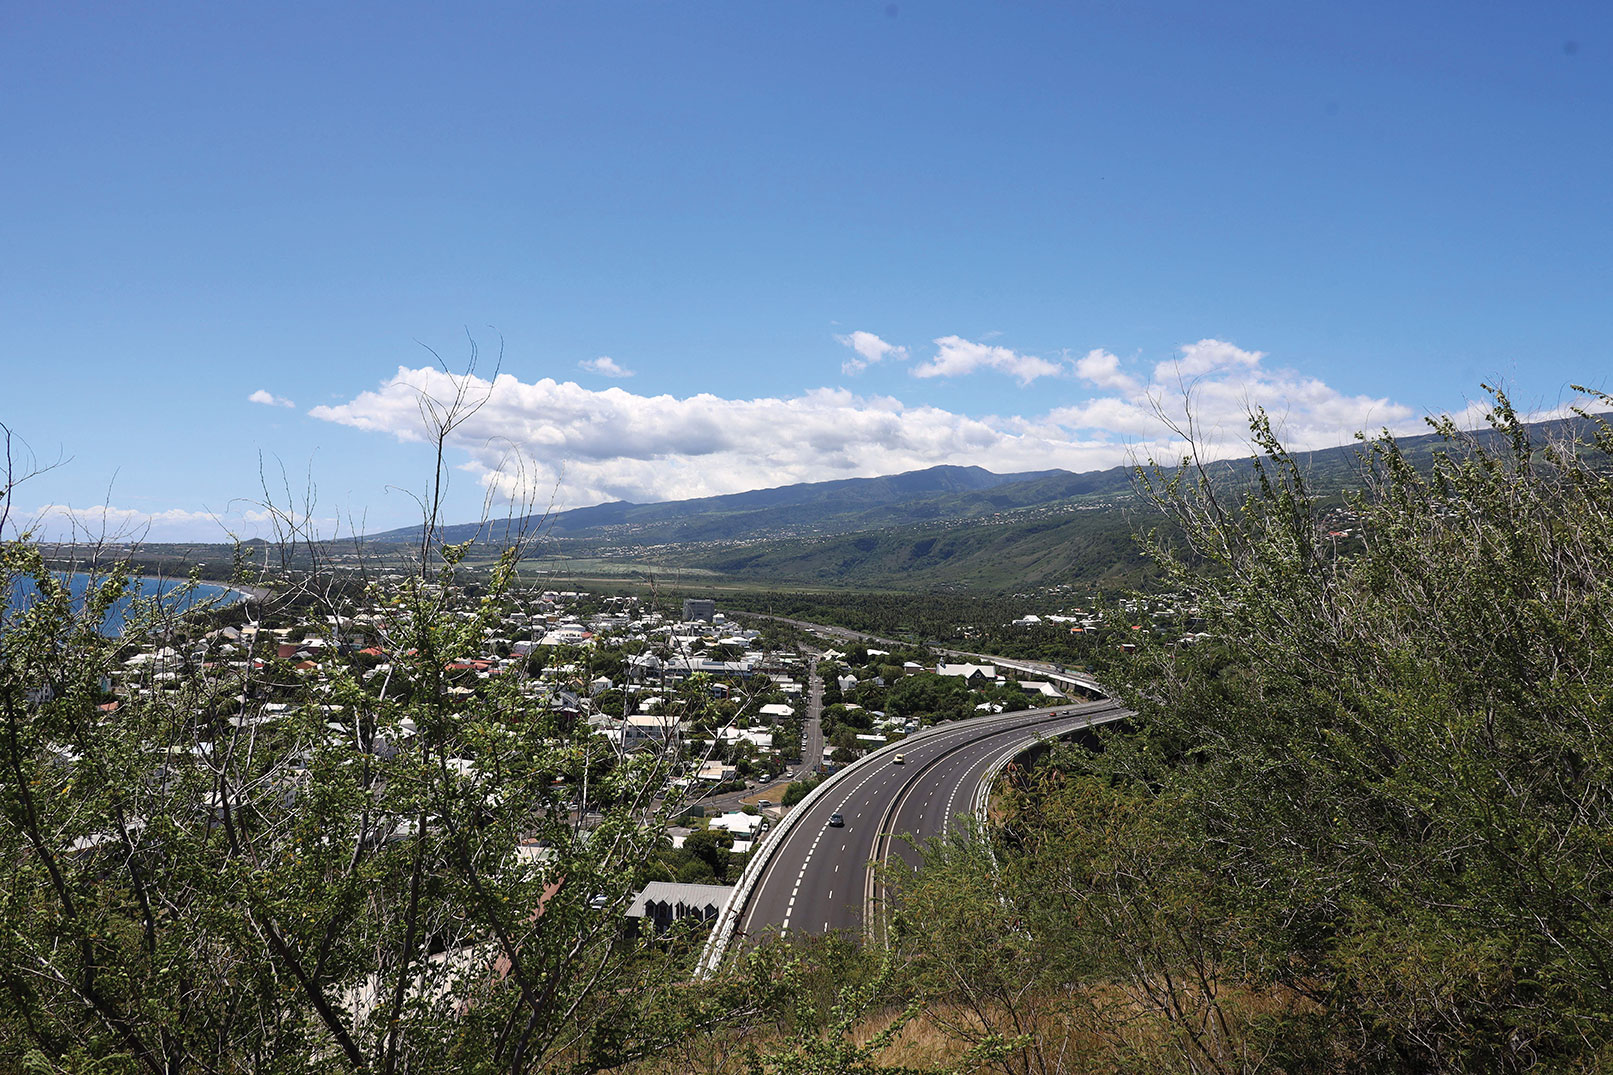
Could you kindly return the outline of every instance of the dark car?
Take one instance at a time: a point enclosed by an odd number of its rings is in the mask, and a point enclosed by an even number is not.
[[[828,822],[829,827],[844,827],[844,819],[842,814],[835,812],[830,815]]]

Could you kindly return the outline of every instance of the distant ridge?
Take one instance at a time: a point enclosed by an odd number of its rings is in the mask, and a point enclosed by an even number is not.
[[[939,466],[884,477],[843,479],[656,504],[611,503],[518,520],[448,526],[440,538],[453,543],[479,538],[496,547],[516,527],[544,539],[532,551],[552,573],[635,572],[692,569],[703,578],[758,585],[800,585],[825,588],[964,590],[1009,592],[1058,585],[1134,585],[1151,571],[1132,535],[1148,526],[1129,465],[1078,474],[1058,469],[1001,475],[975,466]],[[1350,444],[1292,455],[1314,494],[1329,498],[1360,484],[1360,445]],[[1574,417],[1530,424],[1531,438],[1537,446],[1562,435],[1589,442],[1592,420]],[[1437,433],[1396,438],[1410,464],[1424,470],[1445,442]],[[1244,457],[1209,463],[1205,472],[1231,490],[1254,477],[1250,458]],[[419,526],[371,536],[373,542],[416,542]],[[1501,433],[1485,428],[1469,434],[1491,451],[1505,451]]]
[[[632,538],[650,544],[715,540],[783,531],[794,533],[837,533],[852,529],[952,517],[959,518],[1022,507],[1125,483],[1125,468],[1079,476],[1059,469],[1001,475],[977,466],[943,465],[889,476],[830,480],[678,501],[645,504],[617,501],[504,523],[450,525],[441,530],[441,539],[452,544],[478,538],[496,539],[510,526],[522,526],[556,538]],[[368,536],[376,542],[416,542],[422,532],[417,525]]]
[[[990,516],[938,516],[935,520],[808,537],[693,545],[663,553],[661,564],[702,570],[729,583],[810,588],[1020,593],[1064,586],[1132,587],[1145,583],[1157,570],[1144,556],[1134,534],[1171,523],[1149,513],[1145,503],[1131,496],[1133,468],[1121,467],[1106,471],[1004,484],[986,492],[984,496],[1024,500],[1024,510],[1006,510]],[[1360,444],[1292,454],[1313,495],[1329,499],[1360,485]],[[1594,420],[1572,417],[1528,425],[1535,448],[1565,435],[1586,444],[1592,440]],[[1210,462],[1205,472],[1236,499],[1238,488],[1254,479],[1250,458]],[[1403,454],[1413,466],[1425,471],[1446,442],[1433,433],[1396,438]],[[1490,452],[1506,453],[1505,435],[1487,427],[1469,434]],[[1606,468],[1611,462],[1589,447],[1595,465]]]

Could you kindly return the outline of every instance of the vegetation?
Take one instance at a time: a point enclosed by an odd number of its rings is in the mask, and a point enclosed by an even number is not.
[[[738,546],[692,547],[668,554],[668,562],[711,571],[725,578],[850,589],[926,590],[935,588],[990,593],[1037,591],[1064,585],[1120,587],[1141,585],[1149,577],[1147,562],[1133,541],[1131,513],[1111,507],[1082,510],[1071,507],[1053,513],[1031,512],[1028,517],[938,522],[832,536],[761,541]]]
[[[540,525],[546,537],[618,545],[656,546],[854,532],[946,519],[962,520],[1082,498],[1130,496],[1130,475],[1124,467],[1078,475],[1060,470],[1000,476],[978,467],[937,466],[928,469],[887,476],[824,481],[689,500],[648,504],[608,503],[521,521],[530,528]],[[478,524],[444,527],[441,539],[452,542],[488,537],[488,528]],[[418,528],[378,535],[377,540],[418,540]]]
[[[1102,650],[1114,641],[1112,630],[1072,631],[1069,624],[1046,622],[1027,626],[1013,622],[1030,612],[1048,612],[1049,598],[952,593],[899,593],[751,591],[725,594],[722,605],[732,613],[758,613],[750,622],[761,625],[774,621],[761,617],[783,617],[865,633],[895,648],[892,658],[898,664],[910,658],[933,664],[936,650],[959,649],[1005,657],[1044,661],[1068,668],[1091,668]],[[1097,592],[1068,590],[1053,600],[1080,605],[1094,614],[1114,603]],[[867,663],[855,646],[849,658],[854,665]]]
[[[615,752],[548,702],[517,661],[507,675],[477,678],[473,664],[495,631],[522,544],[518,532],[490,572],[465,576],[465,548],[439,541],[441,470],[421,502],[425,525],[414,557],[338,577],[326,570],[332,559],[288,506],[275,509],[285,537],[269,562],[240,580],[269,593],[245,631],[226,635],[168,611],[183,601],[134,602],[119,638],[101,634],[102,613],[130,590],[131,564],[122,549],[78,548],[73,566],[91,582],[80,602],[27,533],[9,533],[7,508],[25,474],[0,473],[0,816],[0,852],[9,874],[0,905],[0,1069],[54,1071],[589,1071],[610,1068],[769,1003],[788,970],[749,959],[732,975],[696,990],[686,983],[694,954],[678,935],[650,940],[625,930],[627,906],[679,803],[667,792],[682,765],[671,751]],[[318,659],[284,658],[267,626],[279,619],[314,633]],[[421,401],[441,445],[476,400]]]
[[[1139,715],[1134,729],[1018,777],[1005,797],[993,847],[964,839],[930,848],[927,868],[909,884],[902,920],[924,937],[909,986],[963,1043],[1009,1043],[1000,1070],[1393,1071],[1604,1070],[1613,1059],[1613,980],[1606,971],[1613,931],[1613,659],[1613,484],[1603,467],[1613,430],[1594,424],[1586,441],[1537,442],[1498,393],[1486,442],[1439,423],[1444,448],[1420,471],[1389,437],[1365,446],[1349,538],[1324,519],[1301,471],[1259,419],[1254,429],[1264,452],[1248,495],[1234,498],[1222,484],[1154,471],[1149,490],[1178,523],[1183,544],[1154,546],[1173,584],[1196,602],[1211,640],[1186,648],[1155,642],[1111,670],[1109,678]]]
[[[453,671],[478,649],[518,560],[513,551],[467,586],[460,547],[427,541],[417,569],[357,595],[383,610],[363,658],[343,632],[351,593],[296,575],[295,600],[330,615],[332,652],[318,680],[249,641],[227,661],[195,627],[150,604],[136,609],[129,643],[98,634],[98,611],[127,589],[127,563],[104,564],[82,610],[25,538],[0,543],[0,594],[26,576],[41,596],[0,628],[0,847],[10,871],[0,911],[0,1067],[46,1070],[659,1071],[1341,1072],[1594,1071],[1613,1066],[1613,615],[1613,429],[1586,418],[1545,439],[1497,394],[1489,436],[1471,437],[1444,421],[1420,457],[1388,437],[1364,445],[1350,494],[1323,493],[1257,418],[1258,459],[1240,492],[1222,469],[1189,465],[1145,472],[1144,493],[1166,514],[1148,547],[1178,607],[1166,630],[1111,619],[1137,651],[1102,644],[1083,654],[1138,716],[1126,728],[1009,773],[989,828],[930,844],[917,874],[895,873],[902,892],[884,951],[830,939],[755,949],[718,978],[687,985],[692,937],[633,938],[622,929],[626,900],[647,877],[731,881],[738,863],[720,834],[699,832],[676,854],[666,846],[668,767],[653,751],[621,759],[534,698],[520,673],[483,683]],[[772,595],[790,613],[833,608],[852,627],[925,641],[922,624],[1012,621],[1015,602]],[[962,705],[955,685],[927,674],[888,677],[866,648],[853,652],[859,685],[831,696],[825,727],[855,739],[859,703],[926,714]],[[731,704],[691,686],[677,702],[708,726]],[[126,664],[155,640],[172,654],[159,664]],[[603,820],[584,835],[581,795]]]
[[[1245,496],[1194,471],[1152,474],[1151,495],[1176,519],[1178,539],[1152,548],[1208,637],[1186,647],[1165,633],[1141,632],[1139,649],[1104,672],[1139,717],[1128,729],[1009,775],[988,830],[930,844],[918,874],[895,873],[903,889],[887,957],[865,952],[851,968],[794,1070],[1069,1072],[1605,1071],[1613,1060],[1613,981],[1605,970],[1613,932],[1613,730],[1607,706],[1613,674],[1613,487],[1606,466],[1613,430],[1592,422],[1565,427],[1583,439],[1542,440],[1497,395],[1491,436],[1471,437],[1444,421],[1423,467],[1390,437],[1366,444],[1344,525],[1260,420],[1254,429],[1264,452]],[[702,1053],[712,1070],[741,1071],[713,1046]],[[754,1032],[789,1041],[787,1032],[758,1023]]]
[[[821,783],[823,778],[819,776],[809,776],[802,780],[793,781],[786,787],[781,799],[781,804],[786,808],[794,806],[802,800],[807,794]]]

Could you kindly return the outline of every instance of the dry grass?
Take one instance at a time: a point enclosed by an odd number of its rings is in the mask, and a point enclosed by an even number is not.
[[[1135,1072],[1272,1070],[1246,1031],[1257,1020],[1315,1009],[1293,993],[1224,988],[1217,1001],[1231,1033],[1212,1057],[1194,1049],[1177,1023],[1137,999],[1132,990],[1114,983],[1045,993],[1024,1004],[1018,1014],[1024,1045],[995,1060],[967,1063],[973,1044],[987,1035],[982,1013],[1000,1033],[1015,1022],[1009,1012],[998,1009],[977,1013],[955,1002],[934,1005],[910,1019],[877,1057],[878,1063],[904,1069],[977,1075],[1030,1072],[1040,1075],[1118,1075]],[[749,1057],[786,1047],[791,1040],[774,1025],[689,1039],[659,1057],[622,1069],[622,1075],[681,1075],[692,1072],[743,1075]],[[898,1007],[867,1014],[852,1035],[859,1045],[872,1041],[903,1015]]]
[[[743,805],[756,806],[761,798],[767,798],[776,806],[780,803],[783,793],[789,786],[792,781],[788,779],[783,779],[767,786],[755,789],[746,797],[740,800]]]

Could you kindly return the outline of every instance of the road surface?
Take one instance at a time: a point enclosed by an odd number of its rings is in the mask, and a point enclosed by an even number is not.
[[[916,864],[918,857],[913,845],[942,833],[958,815],[969,815],[982,774],[999,755],[1036,739],[1127,715],[1116,702],[1106,701],[985,717],[940,726],[931,733],[912,738],[848,770],[781,835],[738,918],[738,937],[755,940],[777,930],[815,933],[862,929],[866,905],[880,894],[872,892],[870,865],[876,854],[891,854]],[[836,812],[844,817],[844,827],[829,827],[829,817]],[[903,765],[891,760],[896,751],[905,755]],[[899,836],[875,841],[882,830]]]

